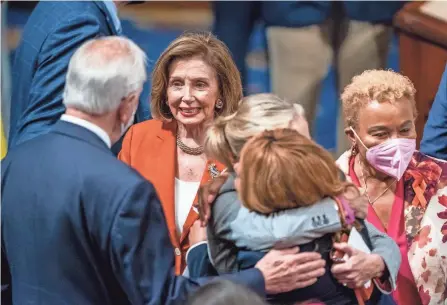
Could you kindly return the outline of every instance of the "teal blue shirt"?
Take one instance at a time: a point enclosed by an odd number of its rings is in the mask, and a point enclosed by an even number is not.
[[[447,64],[430,112],[424,130],[420,148],[421,152],[430,156],[443,160],[447,160]]]

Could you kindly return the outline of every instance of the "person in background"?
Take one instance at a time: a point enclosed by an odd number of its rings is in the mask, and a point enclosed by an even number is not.
[[[65,110],[62,100],[62,95],[65,84],[65,77],[70,58],[79,46],[88,40],[102,36],[121,35],[121,25],[117,13],[117,6],[126,4],[126,1],[39,1],[24,27],[20,43],[16,51],[12,71],[12,91],[9,142],[9,148],[13,149],[17,145],[37,136],[48,132],[53,124],[57,122]],[[113,150],[119,152],[119,146]]]
[[[262,21],[261,9],[264,2],[258,1],[211,1],[214,16],[213,29],[213,33],[228,46],[237,67],[241,75],[242,83],[244,91],[244,95],[248,94],[247,72],[246,65],[246,58],[249,48],[250,37],[256,22]]]
[[[447,63],[436,96],[429,114],[429,116],[425,126],[420,147],[421,152],[435,158],[443,160],[447,160]]]
[[[65,303],[86,305],[93,304],[184,304],[188,294],[211,279],[204,278],[192,280],[174,275],[174,254],[161,205],[155,187],[135,171],[116,159],[109,147],[119,139],[132,123],[146,76],[144,52],[130,40],[119,37],[103,37],[84,43],[74,54],[69,64],[63,102],[67,110],[49,132],[23,143],[10,152],[1,164],[2,206],[1,214],[2,304],[38,304],[53,305]],[[223,277],[249,287],[261,295],[295,289],[302,285],[302,271],[300,256],[295,248],[282,251],[272,251],[254,269],[235,275]],[[98,88],[97,83],[105,84]]]
[[[334,64],[337,74],[337,87],[339,91],[349,83],[352,77],[367,69],[385,68],[392,31],[390,26],[394,15],[405,3],[404,1],[390,1],[384,2],[362,1],[270,1],[243,3],[226,1],[214,4],[215,23],[214,28],[217,37],[229,46],[238,66],[244,65],[250,36],[256,17],[266,24],[267,42],[272,92],[282,98],[301,104],[304,108],[312,131],[322,83],[328,72],[330,65]],[[339,110],[337,140],[337,157],[350,146],[344,135],[344,121]]]
[[[447,300],[447,261],[443,258],[447,256],[447,180],[447,162],[429,157],[415,150],[416,142],[415,119],[417,115],[415,101],[415,87],[408,78],[392,71],[370,70],[356,76],[344,90],[342,96],[343,110],[347,127],[345,131],[353,146],[336,161],[339,167],[354,184],[363,188],[370,204],[368,212],[367,220],[394,239],[400,248],[402,262],[397,279],[397,289],[393,294],[394,301],[399,305],[444,304]]]

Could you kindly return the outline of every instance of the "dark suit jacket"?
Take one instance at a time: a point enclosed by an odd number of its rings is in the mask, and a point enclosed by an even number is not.
[[[30,16],[23,30],[21,41],[16,51],[12,72],[12,88],[9,148],[41,134],[47,133],[53,124],[58,120],[65,109],[62,103],[62,95],[65,83],[65,78],[70,58],[80,45],[88,40],[101,36],[117,35],[112,19],[102,1],[40,1]]]
[[[174,276],[174,253],[160,202],[153,186],[134,170],[115,158],[100,138],[85,128],[60,120],[49,133],[28,141],[12,149],[1,165],[2,206],[1,217],[2,257],[2,296],[4,304],[11,303],[6,298],[11,291],[13,304],[57,305],[64,304],[84,305],[95,304],[183,304],[187,293],[208,280],[204,279],[190,280]],[[261,274],[256,268],[230,278],[263,293],[264,282]]]
[[[422,141],[421,142],[420,151],[425,154],[443,160],[447,160],[447,64],[435,98],[434,102],[430,111],[428,119],[424,129]]]

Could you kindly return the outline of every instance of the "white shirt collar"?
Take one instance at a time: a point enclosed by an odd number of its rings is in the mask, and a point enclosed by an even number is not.
[[[111,141],[109,136],[108,135],[103,129],[96,125],[90,122],[80,118],[71,115],[65,114],[61,115],[61,120],[72,123],[79,126],[83,127],[89,130],[98,136],[107,146],[107,147],[111,148]]]

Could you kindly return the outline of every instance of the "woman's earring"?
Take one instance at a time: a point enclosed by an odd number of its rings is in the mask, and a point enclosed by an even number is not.
[[[161,104],[161,112],[163,117],[167,119],[171,119],[173,117],[168,104],[168,103],[167,99],[164,104]]]
[[[351,147],[351,156],[356,156],[358,153],[357,145],[355,144],[354,143]]]
[[[219,98],[216,102],[215,108],[216,107],[218,109],[222,109],[223,107],[223,101],[220,99]]]

